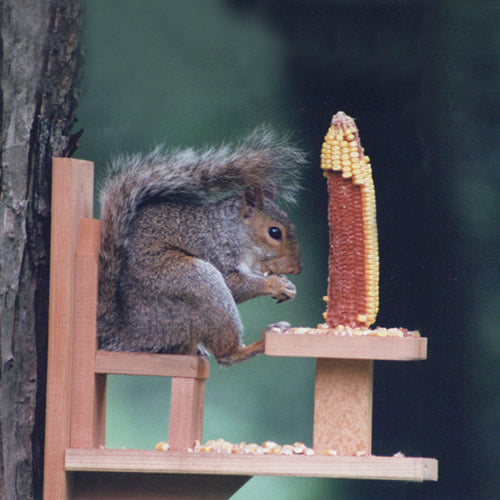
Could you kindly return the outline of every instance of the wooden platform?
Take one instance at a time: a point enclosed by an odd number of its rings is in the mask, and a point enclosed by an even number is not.
[[[396,480],[421,482],[427,480],[438,480],[438,463],[436,459],[428,458],[366,456],[362,457],[313,455],[313,456],[237,455],[190,452],[102,449],[67,449],[65,456],[65,469],[69,471],[92,472],[173,473],[178,474],[208,474],[250,476],[257,475],[365,479]]]
[[[293,328],[284,333],[276,333],[270,332],[266,334],[265,354],[272,356],[301,357],[344,359],[385,360],[402,361],[425,360],[427,356],[427,337],[402,337],[356,336],[344,336],[324,333],[320,330],[315,330],[311,333],[299,333],[305,329]]]

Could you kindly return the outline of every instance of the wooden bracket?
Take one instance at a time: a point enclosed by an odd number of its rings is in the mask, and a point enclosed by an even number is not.
[[[321,453],[327,450],[343,455],[371,455],[373,379],[373,360],[394,360],[405,361],[427,359],[427,338],[413,336],[411,337],[343,336],[331,334],[324,330],[315,329],[293,328],[284,333],[267,332],[265,354],[277,356],[317,357],[316,368],[313,437],[313,446],[316,451]]]

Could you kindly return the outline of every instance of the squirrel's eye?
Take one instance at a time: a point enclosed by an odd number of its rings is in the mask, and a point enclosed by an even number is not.
[[[276,240],[280,240],[282,237],[282,232],[280,228],[275,226],[271,226],[268,230],[268,233],[270,237]]]

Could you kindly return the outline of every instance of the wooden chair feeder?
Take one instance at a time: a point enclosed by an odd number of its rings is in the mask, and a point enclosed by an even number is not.
[[[101,223],[93,217],[93,162],[57,157],[53,163],[51,257],[44,493],[44,500],[77,499],[105,499],[228,498],[254,475],[374,479],[413,481],[437,480],[437,463],[435,459],[398,456],[384,457],[371,455],[372,382],[373,360],[422,360],[426,358],[427,339],[415,336],[379,336],[332,334],[332,323],[327,317],[329,329],[292,329],[287,334],[269,333],[266,338],[266,354],[282,356],[308,356],[317,358],[313,439],[314,455],[264,455],[187,452],[202,437],[204,386],[209,374],[209,366],[205,357],[104,351],[97,349],[96,329],[98,253]],[[106,378],[108,374],[163,376],[172,378],[168,451],[105,448]],[[336,450],[337,456],[324,455],[323,450]],[[332,314],[331,300],[327,314]]]

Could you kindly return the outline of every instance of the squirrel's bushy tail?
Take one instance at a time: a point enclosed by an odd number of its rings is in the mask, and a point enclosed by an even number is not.
[[[298,179],[300,167],[305,163],[304,154],[261,126],[244,141],[234,145],[224,145],[219,148],[209,148],[199,151],[191,149],[179,151],[169,151],[162,147],[157,148],[147,155],[135,155],[118,157],[111,164],[110,175],[100,195],[102,232],[100,255],[100,303],[99,317],[112,321],[111,317],[116,309],[116,285],[120,270],[120,257],[126,245],[129,226],[141,204],[152,199],[175,200],[184,203],[204,203],[217,200],[243,191],[247,188],[259,188],[272,197],[276,196],[288,202],[293,201],[299,186]],[[100,329],[106,328],[101,322]]]

